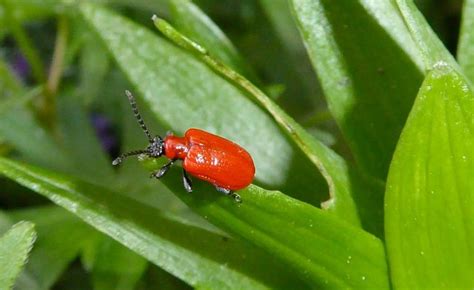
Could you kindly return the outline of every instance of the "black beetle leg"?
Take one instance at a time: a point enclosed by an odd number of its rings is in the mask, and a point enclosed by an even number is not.
[[[192,192],[192,182],[188,175],[187,174],[184,168],[183,169],[183,182],[185,190],[190,193]]]
[[[171,160],[160,168],[160,169],[151,173],[150,177],[153,177],[158,179],[165,175],[167,173],[171,166],[176,160],[174,159],[172,160]]]
[[[226,195],[233,197],[236,202],[240,203],[241,201],[241,196],[229,189],[223,188],[216,185],[215,186],[216,190],[220,192],[225,194]]]

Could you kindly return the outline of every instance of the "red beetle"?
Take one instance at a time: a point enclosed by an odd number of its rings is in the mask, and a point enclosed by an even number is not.
[[[116,158],[112,164],[117,165],[121,163],[125,157],[141,154],[145,154],[150,157],[154,158],[158,158],[165,155],[170,161],[156,171],[151,174],[151,177],[160,178],[167,172],[172,164],[177,160],[183,160],[183,181],[186,191],[192,192],[192,183],[187,173],[199,179],[207,181],[213,184],[217,190],[227,195],[233,196],[236,201],[240,202],[240,196],[232,191],[247,187],[253,180],[255,172],[255,167],[252,159],[249,153],[238,145],[226,139],[199,129],[188,129],[185,133],[185,137],[178,137],[168,133],[164,140],[159,136],[152,137],[143,120],[137,108],[135,99],[129,91],[125,91],[134,112],[136,119],[148,138],[149,143],[145,150],[136,150],[125,153]]]

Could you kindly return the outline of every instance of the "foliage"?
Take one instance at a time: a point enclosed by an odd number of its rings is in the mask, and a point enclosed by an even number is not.
[[[396,0],[392,1],[340,0],[211,1],[199,0],[122,1],[2,0],[0,4],[0,175],[0,203],[5,206],[0,213],[0,270],[0,289],[69,289],[73,286],[88,289],[296,289],[473,288],[474,188],[474,131],[473,50],[474,1],[466,0],[462,6],[449,3],[463,12],[456,59],[451,53],[453,41],[430,9],[435,1]],[[166,160],[139,158],[139,162],[131,160],[114,169],[110,161],[121,152],[146,146],[146,138],[138,127],[123,92],[127,88],[138,97],[138,106],[152,132],[183,134],[189,127],[198,127],[237,142],[250,152],[258,170],[253,184],[240,191],[241,205],[220,194],[210,185],[195,179],[193,194],[187,194],[182,187],[179,165],[175,165],[161,181],[148,179],[149,172],[162,166]]]
[[[21,222],[12,226],[10,230],[5,233],[0,239],[0,264],[2,271],[0,274],[0,289],[8,289],[13,286],[16,278],[19,274],[27,259],[29,253],[33,245],[36,235],[33,224],[29,222]]]

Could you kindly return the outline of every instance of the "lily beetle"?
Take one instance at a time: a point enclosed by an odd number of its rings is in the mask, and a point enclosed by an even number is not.
[[[159,169],[153,172],[150,176],[158,179],[164,176],[172,165],[178,160],[182,160],[182,176],[184,187],[187,192],[192,192],[192,182],[188,174],[202,180],[209,182],[215,186],[218,191],[231,196],[239,203],[242,199],[234,191],[242,189],[248,186],[253,180],[255,173],[255,167],[252,158],[248,152],[240,146],[222,137],[210,133],[200,129],[192,128],[187,130],[183,137],[174,136],[172,133],[168,133],[164,139],[157,135],[153,137],[150,133],[141,116],[138,110],[134,96],[127,89],[126,93],[136,119],[148,139],[149,144],[145,149],[139,150],[135,150],[122,154],[111,163],[118,166],[126,157],[143,154],[151,158],[159,158],[163,156],[167,157],[169,161]]]

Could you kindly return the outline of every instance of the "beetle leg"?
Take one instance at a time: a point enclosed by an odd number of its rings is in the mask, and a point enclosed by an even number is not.
[[[216,185],[215,186],[216,190],[220,192],[225,194],[226,195],[230,195],[232,191],[229,189],[225,189],[227,188],[220,187]]]
[[[215,186],[216,190],[220,192],[225,194],[226,195],[233,197],[236,202],[240,203],[241,201],[241,196],[229,189],[223,188],[216,185]]]
[[[189,193],[193,192],[192,191],[192,182],[188,175],[187,174],[184,168],[183,169],[183,182],[185,190]]]
[[[175,159],[173,159],[171,160],[160,168],[160,169],[151,173],[150,177],[153,177],[158,179],[165,175],[168,171],[171,166],[175,161]]]

